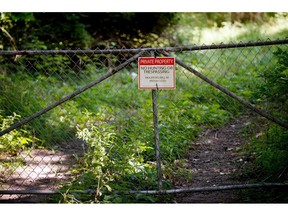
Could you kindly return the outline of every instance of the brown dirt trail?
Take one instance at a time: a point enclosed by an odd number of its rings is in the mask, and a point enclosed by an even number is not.
[[[244,183],[239,181],[235,176],[237,170],[241,168],[245,162],[239,155],[239,149],[244,143],[243,135],[241,137],[241,131],[243,127],[249,123],[248,121],[244,119],[236,119],[231,123],[222,128],[213,130],[208,130],[197,142],[192,145],[193,150],[188,153],[188,157],[189,163],[193,172],[192,181],[183,185],[186,187],[195,187],[231,185]],[[177,195],[176,202],[179,203],[235,203],[240,202],[240,198],[238,194],[235,190],[230,190],[228,191],[216,191],[189,193]]]

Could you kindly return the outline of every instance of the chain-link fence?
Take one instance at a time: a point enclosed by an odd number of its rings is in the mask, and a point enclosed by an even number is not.
[[[1,94],[0,111],[1,122],[0,153],[0,164],[1,200],[25,200],[40,202],[39,196],[32,197],[31,194],[51,195],[60,192],[61,196],[54,196],[54,200],[66,202],[83,202],[93,199],[98,202],[130,202],[126,195],[138,194],[136,202],[156,200],[148,194],[187,193],[176,198],[177,202],[202,202],[201,197],[191,196],[190,192],[225,190],[259,187],[286,186],[283,182],[287,181],[286,143],[279,139],[280,134],[287,138],[287,68],[285,61],[288,57],[287,40],[249,43],[225,44],[206,46],[159,48],[91,50],[15,51],[0,51]],[[145,56],[150,57],[152,53],[155,57],[174,56],[176,64],[176,90],[138,90],[138,75],[137,58]],[[271,160],[260,161],[263,154],[258,155],[257,148],[260,141],[265,145],[279,143],[278,153],[285,164],[274,164],[280,168],[267,174],[259,169]],[[238,200],[228,194],[223,202]],[[267,157],[273,161],[277,157],[271,153]],[[249,164],[252,160],[257,162],[254,168]],[[220,201],[214,195],[214,202]],[[147,194],[144,198],[138,195]],[[267,179],[274,184],[267,183]],[[253,147],[247,144],[254,143]]]

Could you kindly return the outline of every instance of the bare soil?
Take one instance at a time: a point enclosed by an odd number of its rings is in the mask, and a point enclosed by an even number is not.
[[[35,190],[49,190],[54,191],[60,188],[61,183],[70,181],[73,175],[71,172],[76,163],[76,156],[80,156],[83,150],[81,141],[77,140],[73,140],[62,144],[57,150],[37,149],[33,149],[28,152],[23,152],[18,156],[24,164],[24,166],[19,166],[9,172],[0,172],[0,189],[12,191],[17,190],[24,190],[28,191]],[[37,194],[31,195],[8,194],[2,195],[0,193],[0,202],[23,202],[36,203],[43,202],[47,199],[48,195],[41,195]]]
[[[214,130],[207,130],[198,141],[192,144],[192,150],[187,155],[189,163],[193,172],[192,181],[183,183],[179,182],[177,186],[180,187],[202,187],[207,186],[212,187],[225,185],[244,184],[237,177],[238,170],[247,162],[238,154],[241,147],[245,142],[241,133],[243,127],[250,123],[244,118],[241,119],[236,119],[231,123],[222,128]],[[177,195],[176,200],[177,203],[237,203],[242,201],[238,191],[232,190],[226,190],[228,191],[198,192]]]

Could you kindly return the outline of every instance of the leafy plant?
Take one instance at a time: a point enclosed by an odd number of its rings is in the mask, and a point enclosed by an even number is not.
[[[288,161],[287,157],[288,151],[288,142],[287,144],[288,136],[288,131],[278,126],[273,125],[266,129],[258,133],[258,135],[254,138],[251,141],[244,149],[244,154],[249,157],[250,162],[245,167],[244,171],[244,175],[250,176],[250,179],[254,179],[262,181],[279,181],[283,180],[287,178],[288,170]]]
[[[87,122],[83,122],[84,125],[78,127],[77,136],[85,141],[88,146],[84,158],[84,165],[82,169],[87,170],[94,176],[94,184],[90,184],[90,186],[96,188],[95,201],[100,201],[103,191],[104,190],[112,191],[112,187],[111,182],[118,182],[120,179],[125,182],[122,178],[126,176],[137,176],[137,173],[142,173],[145,168],[145,164],[143,164],[143,158],[142,153],[146,151],[147,147],[139,142],[130,142],[130,140],[122,138],[116,133],[117,129],[113,124],[109,123],[108,116],[103,113],[92,114],[86,111]],[[120,135],[121,131],[119,131]]]
[[[30,146],[36,139],[32,136],[28,130],[22,129],[20,130],[14,130],[0,137],[0,150],[2,154],[5,153],[14,156],[18,154],[18,152],[23,150]],[[8,128],[10,126],[16,121],[20,119],[20,115],[18,115],[15,113],[12,114],[14,115],[5,117],[0,114],[0,121],[1,125],[0,129],[1,131]]]
[[[247,152],[251,159],[251,163],[246,168],[244,172],[255,179],[258,179],[266,181],[278,181],[287,178],[288,162],[287,158],[288,150],[288,133],[286,129],[274,125],[270,125],[259,131],[257,131],[257,137],[252,139],[245,152]],[[287,112],[288,114],[287,105],[288,93],[287,89],[288,81],[288,63],[287,65],[288,57],[288,52],[279,48],[273,53],[276,58],[275,63],[263,70],[260,76],[264,81],[258,83],[258,90],[253,95],[257,100],[261,102],[261,105],[272,110],[275,116],[283,121],[287,121]]]
[[[259,84],[259,89],[254,95],[259,98],[258,100],[267,102],[269,101],[268,107],[273,108],[276,110],[277,117],[287,121],[288,107],[288,88],[287,90],[288,82],[288,51],[279,48],[273,53],[277,60],[274,67],[269,67],[260,74],[261,78],[263,78],[263,82]]]

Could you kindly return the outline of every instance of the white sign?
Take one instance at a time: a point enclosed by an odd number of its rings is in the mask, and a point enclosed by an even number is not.
[[[158,58],[150,57],[141,57],[139,58],[138,59],[138,88],[141,89],[175,89],[176,87],[175,61],[175,57],[156,57]]]

